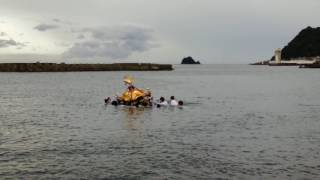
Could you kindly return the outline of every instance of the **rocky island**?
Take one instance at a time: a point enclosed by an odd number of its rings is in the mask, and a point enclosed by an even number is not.
[[[182,62],[180,63],[183,64],[200,64],[200,62],[198,61],[196,61],[190,56],[188,57],[183,58]]]
[[[0,63],[0,72],[58,72],[81,71],[169,71],[173,70],[172,64],[163,64],[141,63],[125,63],[103,64],[82,64],[50,63],[42,63],[39,62],[35,63]]]

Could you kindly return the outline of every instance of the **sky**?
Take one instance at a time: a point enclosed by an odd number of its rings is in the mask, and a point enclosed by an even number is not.
[[[299,31],[308,26],[316,27],[320,26],[320,0],[315,0],[0,0],[0,62],[32,62],[101,63],[136,62],[169,63],[176,64],[180,63],[183,57],[191,56],[205,64],[243,64],[268,59],[272,56],[275,49],[283,47],[296,36]]]

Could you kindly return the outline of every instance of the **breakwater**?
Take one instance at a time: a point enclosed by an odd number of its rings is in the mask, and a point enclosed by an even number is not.
[[[103,64],[76,64],[56,63],[0,63],[0,72],[58,72],[81,71],[168,71],[173,70],[172,64],[163,64],[141,63],[125,63]]]
[[[298,60],[288,60],[282,61],[279,63],[274,62],[276,61],[262,61],[255,63],[249,64],[252,65],[261,65],[278,66],[299,66],[301,68],[320,68],[320,61],[318,60],[313,60],[302,59]]]
[[[319,60],[317,61],[313,62],[315,63],[309,64],[302,64],[298,67],[301,68],[320,68],[320,61]]]

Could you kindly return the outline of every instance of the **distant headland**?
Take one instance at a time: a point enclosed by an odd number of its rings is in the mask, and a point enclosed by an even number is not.
[[[270,60],[266,60],[251,64],[254,65],[259,65],[282,66],[289,66],[312,67],[319,67],[320,53],[320,27],[314,28],[309,26],[298,33],[299,34],[284,47],[285,48],[279,49],[281,48],[275,50],[275,54]]]
[[[190,56],[188,57],[183,58],[181,64],[200,64],[200,62],[198,61],[196,61]]]
[[[141,63],[125,63],[103,64],[82,64],[50,63],[42,63],[39,62],[35,63],[0,63],[0,72],[58,72],[81,71],[169,71],[173,70],[172,64],[163,64]]]

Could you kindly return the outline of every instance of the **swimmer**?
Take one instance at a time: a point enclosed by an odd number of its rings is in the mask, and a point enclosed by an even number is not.
[[[173,106],[178,106],[178,103],[174,96],[171,96],[170,99],[170,105]]]
[[[164,97],[160,97],[160,103],[159,101],[158,105],[163,106],[168,106],[167,100],[166,102]]]

